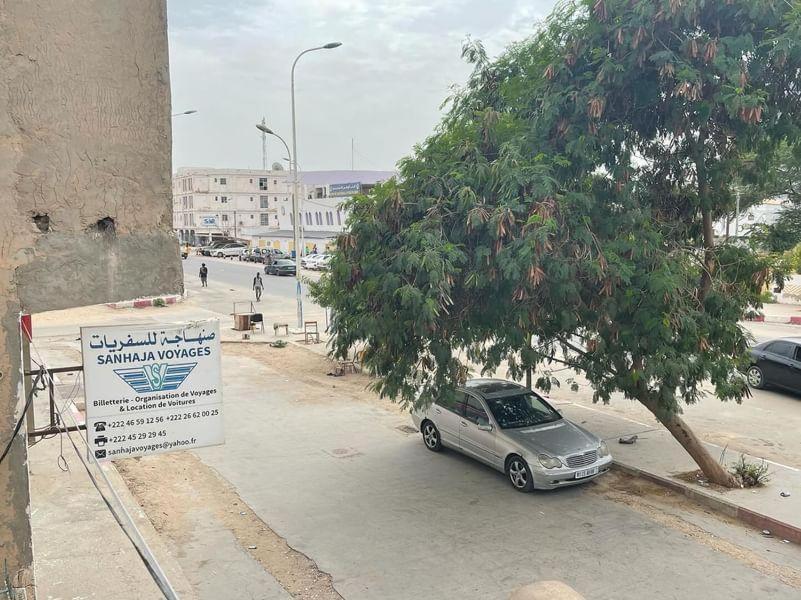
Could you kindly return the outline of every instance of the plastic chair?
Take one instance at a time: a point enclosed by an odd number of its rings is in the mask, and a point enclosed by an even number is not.
[[[250,315],[250,321],[251,329],[254,329],[258,325],[260,325],[262,333],[265,333],[263,314],[261,313],[254,313]]]

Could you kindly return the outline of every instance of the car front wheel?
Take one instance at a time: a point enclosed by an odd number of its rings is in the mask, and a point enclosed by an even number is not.
[[[427,448],[432,451],[437,452],[442,451],[442,446],[440,433],[432,421],[424,421],[421,428],[424,442]]]
[[[757,389],[763,389],[765,386],[765,382],[764,375],[761,369],[757,365],[752,365],[747,372],[747,379],[750,386]]]
[[[533,488],[533,478],[530,469],[525,461],[522,457],[514,455],[508,459],[506,469],[507,476],[515,489],[521,492],[530,492]]]

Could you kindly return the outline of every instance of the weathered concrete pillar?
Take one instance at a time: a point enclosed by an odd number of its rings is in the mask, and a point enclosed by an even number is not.
[[[36,0],[16,1],[0,0],[0,452],[5,446],[22,409],[18,312],[36,312],[179,291],[182,287],[181,263],[171,223],[171,126],[165,0]],[[14,587],[27,587],[32,598],[33,573],[25,438],[20,434],[0,469],[0,570],[7,559]]]

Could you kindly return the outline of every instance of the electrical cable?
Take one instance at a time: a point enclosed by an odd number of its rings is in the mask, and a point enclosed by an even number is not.
[[[89,450],[88,444],[82,436],[78,436],[83,443],[87,451],[87,455],[100,474],[120,510],[116,510],[102,490],[96,478],[75,442],[70,431],[64,426],[64,431],[79,460],[84,467],[92,483],[121,529],[133,546],[157,586],[167,600],[178,600],[179,598],[135,524],[132,518],[96,457]],[[44,362],[38,349],[35,344],[31,343],[31,348],[35,351],[40,367],[44,367]],[[71,405],[74,406],[74,400],[70,400],[61,407],[57,414],[63,415]],[[56,386],[48,371],[44,368],[41,372],[49,381],[51,385]],[[70,411],[69,416],[76,431],[79,426],[73,415]],[[128,530],[129,526],[135,533],[135,536]],[[54,403],[59,407],[55,400],[54,392]]]
[[[0,466],[9,453],[12,446],[18,434],[25,419],[27,412],[30,408],[39,382],[43,377],[43,371],[40,371],[29,394],[21,414],[15,426],[11,436],[0,458]]]

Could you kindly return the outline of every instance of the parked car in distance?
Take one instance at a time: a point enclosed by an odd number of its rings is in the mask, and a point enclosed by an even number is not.
[[[329,254],[323,254],[325,255],[320,255],[318,259],[312,264],[311,269],[316,270],[326,270],[330,263],[332,256]]]
[[[582,483],[593,479],[609,470],[612,458],[605,442],[595,435],[566,419],[537,393],[516,383],[495,379],[472,379],[454,393],[421,410],[414,409],[411,416],[415,425],[421,432],[426,447],[434,452],[448,447],[480,461],[506,474],[514,488],[523,493],[536,489],[553,489]]]
[[[198,253],[205,256],[213,256],[213,252],[219,248],[220,248],[232,242],[222,241],[216,241],[204,246],[199,248]]]
[[[213,251],[213,256],[224,258],[231,258],[239,256],[247,247],[243,244],[229,244]]]
[[[239,261],[243,261],[244,262],[248,261],[250,256],[254,249],[246,248],[242,250],[238,256]]]
[[[294,261],[288,259],[280,258],[278,259],[272,260],[265,263],[264,272],[269,275],[296,275],[296,266]]]
[[[751,349],[751,364],[747,371],[747,379],[750,386],[760,389],[770,386],[774,386],[801,394],[801,337],[788,337],[768,341],[758,344]]]
[[[304,268],[311,268],[311,265],[322,255],[315,253],[309,254],[301,257],[301,266]]]

